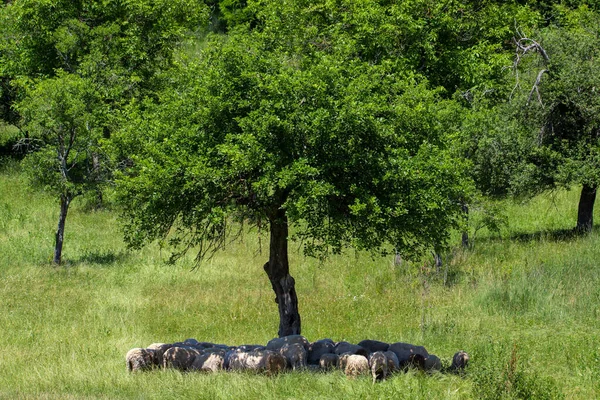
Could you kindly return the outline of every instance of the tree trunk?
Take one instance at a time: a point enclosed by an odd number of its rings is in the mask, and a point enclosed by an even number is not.
[[[593,224],[593,211],[596,195],[597,187],[594,187],[584,184],[581,192],[578,210],[578,218],[577,223],[576,230],[580,232],[588,232],[592,230]]]
[[[462,211],[464,215],[465,222],[465,226],[462,232],[461,238],[462,246],[462,247],[466,249],[469,248],[469,239],[468,228],[469,210],[468,205],[464,202],[461,206]]]
[[[64,240],[64,231],[66,219],[67,214],[71,199],[65,195],[61,195],[60,202],[60,211],[57,230],[55,236],[55,247],[53,261],[54,264],[59,265],[61,262],[63,242]]]
[[[300,316],[298,310],[298,301],[295,289],[295,282],[293,278],[289,273],[288,250],[288,222],[284,211],[279,208],[270,219],[270,252],[269,261],[264,265],[264,269],[268,276],[276,296],[275,301],[278,305],[280,320],[278,336],[281,337],[301,333],[301,325]]]
[[[100,181],[100,175],[101,171],[100,166],[100,158],[99,154],[94,152],[92,154],[93,176],[95,181]],[[95,187],[96,197],[96,204],[94,208],[99,209],[103,207],[103,194],[101,188],[98,186]]]

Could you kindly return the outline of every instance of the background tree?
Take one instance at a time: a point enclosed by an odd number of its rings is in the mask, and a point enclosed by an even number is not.
[[[14,115],[12,105],[23,97],[23,93],[37,79],[54,77],[58,71],[66,71],[81,76],[94,84],[109,110],[98,122],[104,127],[106,137],[119,125],[120,110],[132,99],[149,96],[160,87],[160,71],[167,69],[173,64],[172,53],[177,44],[183,40],[190,31],[203,31],[207,29],[208,8],[201,2],[194,0],[138,0],[130,1],[110,0],[101,2],[82,0],[25,0],[0,4],[0,112],[14,123],[19,119]]]
[[[514,192],[536,193],[559,186],[568,187],[578,184],[582,186],[576,227],[577,231],[590,231],[593,225],[593,211],[597,188],[600,183],[600,98],[597,91],[600,86],[600,67],[597,60],[600,55],[600,15],[583,6],[574,10],[563,7],[555,7],[554,20],[550,25],[539,30],[526,38],[522,32],[516,39],[517,58],[515,62],[518,80],[513,99],[513,107],[520,110],[517,114],[522,129],[526,134],[527,156],[522,159],[524,163],[513,187]]]
[[[61,264],[66,218],[72,200],[106,181],[106,172],[94,164],[94,158],[101,154],[100,145],[102,130],[96,117],[102,107],[98,94],[89,81],[72,74],[61,72],[56,77],[43,80],[27,93],[24,99],[18,104],[18,110],[23,117],[22,128],[29,137],[20,144],[28,147],[31,152],[24,158],[26,170],[31,181],[34,185],[42,187],[58,198],[60,207],[53,259],[53,263]]]

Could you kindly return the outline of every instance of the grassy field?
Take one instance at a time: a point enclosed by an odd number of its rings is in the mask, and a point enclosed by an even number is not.
[[[259,234],[251,232],[193,272],[190,259],[173,266],[165,265],[168,253],[154,245],[139,252],[125,249],[114,212],[86,210],[85,202],[75,201],[67,219],[63,267],[50,266],[58,207],[53,199],[28,188],[13,163],[0,166],[0,393],[0,398],[64,399],[127,398],[159,399],[182,398],[221,399],[442,398],[600,398],[600,236],[595,232],[584,238],[568,238],[552,233],[575,225],[577,191],[541,196],[526,204],[505,203],[508,223],[498,234],[479,231],[473,250],[448,254],[440,274],[433,267],[405,263],[396,267],[391,259],[350,252],[322,263],[293,252],[291,256],[292,273],[296,279],[304,334],[310,341],[326,337],[354,342],[367,338],[391,342],[402,341],[423,345],[447,363],[456,350],[463,349],[471,353],[471,363],[465,376],[409,372],[375,385],[367,378],[350,381],[340,374],[289,373],[274,377],[227,373],[208,375],[161,371],[132,375],[126,372],[124,356],[129,348],[190,338],[228,344],[265,343],[277,334],[278,316],[269,282],[261,267],[268,254],[259,251]]]

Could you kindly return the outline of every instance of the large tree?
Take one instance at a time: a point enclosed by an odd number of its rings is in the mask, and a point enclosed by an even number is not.
[[[289,34],[280,30],[291,27],[283,23],[275,27],[266,24],[261,30],[231,32],[226,36],[210,36],[200,52],[169,74],[173,86],[161,94],[157,104],[146,102],[130,113],[130,123],[115,143],[131,155],[131,166],[118,181],[126,224],[126,240],[135,247],[158,238],[167,238],[176,246],[175,255],[192,248],[201,256],[223,243],[233,222],[249,222],[268,227],[270,234],[269,260],[263,265],[276,295],[280,318],[279,336],[300,333],[301,329],[295,286],[288,264],[288,241],[300,240],[307,255],[322,256],[339,252],[346,246],[383,251],[395,246],[409,256],[446,243],[450,229],[460,223],[460,201],[465,195],[464,163],[450,155],[450,138],[455,118],[455,102],[441,99],[442,91],[430,89],[426,78],[402,69],[403,63],[389,58],[374,63],[343,46],[328,46],[318,31],[302,30]]]

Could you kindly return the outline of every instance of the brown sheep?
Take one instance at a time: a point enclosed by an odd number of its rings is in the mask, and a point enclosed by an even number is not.
[[[142,371],[152,369],[155,365],[155,351],[151,349],[135,348],[128,351],[126,355],[126,362],[128,371],[131,372]]]
[[[385,353],[381,351],[378,351],[371,354],[368,360],[369,366],[373,379],[373,384],[378,380],[385,380],[388,374],[388,361]]]
[[[217,352],[206,352],[196,356],[194,360],[189,369],[192,370],[206,372],[216,372],[220,371],[224,369],[224,353],[216,351]]]
[[[264,372],[268,375],[277,374],[285,370],[287,363],[285,358],[277,352],[269,350],[256,350],[250,352],[236,351],[232,351],[227,354],[227,363],[229,370],[240,371],[248,370],[256,372]]]
[[[369,365],[368,361],[366,357],[361,355],[352,354],[347,356],[346,364],[344,370],[345,373],[348,378],[354,378],[360,375],[366,374],[369,370]]]
[[[196,356],[200,355],[202,353],[200,351],[191,347],[171,347],[164,353],[163,358],[163,368],[172,368],[184,371],[188,370],[192,365]]]

